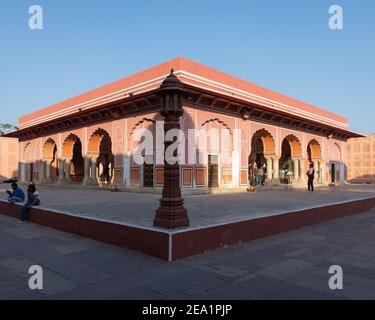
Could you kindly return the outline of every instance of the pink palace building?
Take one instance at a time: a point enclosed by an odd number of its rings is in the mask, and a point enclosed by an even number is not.
[[[170,61],[19,118],[18,130],[1,139],[2,156],[0,160],[2,178],[17,176],[24,182],[93,185],[114,185],[127,189],[147,190],[151,188],[162,189],[164,182],[164,167],[150,162],[138,166],[133,160],[133,152],[138,142],[134,141],[134,132],[143,127],[155,132],[155,122],[162,119],[160,98],[157,93],[162,83],[172,71],[183,85],[183,114],[180,119],[180,128],[186,133],[188,129],[211,128],[228,130],[231,137],[235,128],[241,131],[238,151],[232,152],[230,163],[221,161],[221,145],[213,150],[209,147],[206,151],[207,163],[186,164],[180,166],[180,186],[183,190],[236,188],[247,187],[249,169],[254,163],[267,167],[267,184],[279,184],[286,183],[297,186],[306,184],[306,173],[309,163],[313,163],[316,171],[316,184],[344,184],[347,178],[347,139],[362,136],[348,130],[348,120],[341,116],[264,88],[184,58],[179,57]],[[149,158],[154,158],[155,154],[144,154]]]

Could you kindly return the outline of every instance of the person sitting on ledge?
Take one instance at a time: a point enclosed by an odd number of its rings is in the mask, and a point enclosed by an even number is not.
[[[29,221],[29,217],[30,209],[34,206],[40,205],[39,193],[38,192],[34,184],[30,184],[28,187],[27,191],[28,193],[28,197],[27,201],[23,207],[22,206],[20,220],[23,221]]]
[[[6,190],[7,194],[9,195],[8,200],[11,204],[23,202],[25,201],[25,195],[23,190],[19,187],[18,187],[17,183],[13,182],[11,186],[12,186],[12,191],[8,190]]]

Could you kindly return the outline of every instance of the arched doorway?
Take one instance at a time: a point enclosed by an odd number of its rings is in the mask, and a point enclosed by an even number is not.
[[[55,141],[51,138],[48,138],[43,147],[42,157],[43,165],[41,169],[45,172],[42,172],[42,176],[45,182],[56,182],[58,177],[58,167],[57,150],[57,146]]]
[[[280,171],[280,182],[283,183],[289,184],[293,182],[298,182],[301,178],[301,174],[302,170],[301,166],[302,150],[301,144],[298,138],[292,134],[290,134],[283,139],[281,147],[281,156],[279,161]]]
[[[307,149],[308,162],[309,164],[313,164],[315,171],[316,178],[318,182],[318,183],[322,183],[323,172],[322,159],[321,147],[319,143],[316,139],[312,139],[308,144]],[[307,170],[306,166],[304,169]]]
[[[200,132],[198,136],[198,164],[205,163],[207,164],[207,184],[208,188],[214,188],[225,187],[233,185],[232,153],[233,143],[233,134],[229,124],[218,118],[211,118],[202,123],[200,127]],[[206,163],[203,158],[203,157],[206,157]]]
[[[164,165],[159,163],[156,167],[156,119],[144,118],[136,122],[129,134],[129,144],[131,152],[128,171],[129,171],[128,185],[136,187],[153,187],[156,185],[160,186],[164,184]],[[155,175],[156,179],[153,179]]]
[[[340,146],[336,143],[335,142],[332,146],[331,153],[331,157],[329,162],[330,182],[331,185],[340,185],[344,184],[345,180],[345,169],[344,165],[342,161],[341,150]]]
[[[91,157],[91,161],[95,164],[96,171],[91,173],[92,177],[91,177],[94,182],[97,181],[104,184],[108,184],[112,182],[113,178],[114,170],[114,156],[112,152],[112,141],[108,132],[103,129],[99,128],[92,134],[89,140],[88,149],[88,153]]]
[[[272,158],[276,153],[276,149],[274,140],[271,134],[267,130],[263,128],[255,132],[252,138],[251,143],[251,152],[249,156],[249,169],[256,168],[258,169],[263,168],[265,177],[266,175],[269,182],[272,180],[273,164]]]
[[[318,160],[322,158],[321,152],[321,148],[319,142],[315,139],[314,139],[310,141],[307,147],[307,151],[308,157],[309,162],[311,163],[315,160]]]
[[[74,134],[70,134],[65,140],[62,147],[62,160],[60,163],[59,176],[59,180],[62,180],[62,177],[64,177],[64,170],[65,172],[65,178],[66,182],[82,182],[84,174],[84,160],[82,154],[82,143],[78,136]]]
[[[30,142],[28,143],[27,143],[24,149],[24,168],[23,173],[24,171],[23,181],[28,182],[33,182],[34,180],[34,163],[33,150],[33,146]]]

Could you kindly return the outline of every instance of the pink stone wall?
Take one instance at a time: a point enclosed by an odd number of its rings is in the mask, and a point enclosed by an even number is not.
[[[366,137],[360,138],[349,139],[347,147],[348,177],[349,182],[354,183],[375,183],[375,134]]]
[[[14,177],[18,176],[18,139],[10,138],[0,137],[0,181]]]
[[[307,170],[309,164],[307,152],[309,143],[315,139],[319,146],[321,156],[319,160],[324,182],[330,182],[332,163],[342,171],[334,173],[344,181],[346,177],[346,163],[347,159],[346,142],[327,138],[304,132],[256,122],[195,108],[187,103],[184,107],[185,112],[181,120],[181,127],[187,137],[187,129],[211,128],[226,129],[233,133],[236,128],[240,131],[240,141],[238,159],[230,158],[230,162],[224,165],[219,164],[219,181],[221,187],[235,187],[246,184],[246,177],[248,166],[248,158],[251,151],[251,143],[253,135],[260,130],[265,130],[272,138],[274,142],[274,148],[270,154],[280,156],[282,152],[282,142],[285,137],[293,137],[300,146],[303,170]],[[39,180],[41,166],[40,161],[43,157],[43,152],[46,141],[51,138],[56,144],[58,157],[62,156],[62,147],[66,138],[73,133],[81,140],[83,156],[88,154],[89,146],[92,136],[98,129],[105,130],[111,138],[112,146],[112,152],[114,156],[115,184],[129,186],[143,186],[143,167],[136,164],[132,161],[132,153],[137,145],[133,138],[135,130],[143,128],[155,128],[155,120],[161,120],[161,116],[157,113],[151,113],[109,122],[105,122],[77,129],[67,131],[22,142],[19,145],[19,158],[22,169],[19,175],[27,181],[31,180],[31,168],[34,182]],[[197,154],[196,165],[186,163],[181,171],[184,183],[183,187],[207,187],[207,164],[199,163]],[[155,165],[154,172],[155,186],[162,187],[162,172],[159,167]],[[222,155],[222,140],[216,150],[207,149],[209,153]],[[188,138],[185,142],[185,159],[188,160]],[[159,147],[155,143],[154,152]],[[233,139],[229,146],[233,148]],[[156,183],[157,179],[161,180]]]

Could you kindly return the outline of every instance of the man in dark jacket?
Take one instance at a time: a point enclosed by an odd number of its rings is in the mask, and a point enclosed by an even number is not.
[[[308,182],[308,191],[310,191],[310,189],[313,193],[314,189],[314,185],[313,185],[315,173],[314,167],[312,163],[310,163],[309,168],[308,172],[307,170]]]
[[[20,187],[18,187],[17,183],[13,182],[11,186],[12,186],[12,191],[6,190],[6,191],[8,194],[9,195],[8,200],[10,203],[23,202],[25,201],[25,195],[23,191]]]

